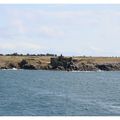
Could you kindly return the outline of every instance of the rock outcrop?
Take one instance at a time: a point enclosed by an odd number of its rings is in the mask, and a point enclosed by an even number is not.
[[[67,58],[69,57],[58,56],[60,57],[51,58],[51,63],[50,61],[51,69],[55,70],[53,69],[58,70],[68,70],[66,71],[77,70],[78,69],[76,65],[74,63],[72,57]]]
[[[2,61],[1,60],[0,69],[11,69],[15,68],[20,69],[37,70],[52,70],[69,71],[96,71],[100,70],[107,71],[120,71],[120,62],[111,63],[107,62],[109,63],[95,63],[97,62],[90,60],[92,59],[76,59],[75,57],[71,58],[73,57],[65,57],[61,55],[62,56],[54,57],[53,57],[47,62],[39,59],[35,60],[34,58],[30,58],[26,57],[28,58],[21,60],[18,61],[20,62],[15,61],[15,62],[11,60],[12,61],[5,60],[7,61]]]
[[[28,61],[24,60],[22,60],[19,64],[18,62],[20,69],[26,69],[35,70],[37,68],[33,65],[28,63]]]
[[[105,64],[97,64],[96,66],[99,70],[110,71],[120,71],[120,63],[107,63]]]
[[[56,70],[60,70],[75,71],[73,70],[80,71],[96,71],[100,70],[107,71],[120,71],[120,63],[108,63],[100,64],[89,62],[87,62],[85,63],[78,60],[74,59],[71,57],[67,58],[69,57],[58,56],[60,57],[52,58],[51,57],[51,62],[50,66],[51,65],[50,69]]]

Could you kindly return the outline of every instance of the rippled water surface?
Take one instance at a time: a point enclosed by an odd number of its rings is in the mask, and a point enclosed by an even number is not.
[[[11,70],[1,70],[0,73],[0,115],[43,115],[47,116],[50,115],[54,116],[59,115],[59,116],[63,115],[116,115],[120,115],[120,72],[70,72],[50,71],[18,70],[15,71]]]

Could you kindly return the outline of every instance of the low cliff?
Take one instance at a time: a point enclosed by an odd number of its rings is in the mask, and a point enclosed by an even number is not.
[[[53,70],[70,71],[96,71],[100,70],[109,71],[120,71],[120,59],[118,58],[98,58],[88,57],[84,58],[68,57],[61,56],[55,57],[22,57],[17,57],[11,56],[7,57],[3,56],[1,57],[0,58],[0,69],[11,69],[15,68],[20,69],[37,70]]]
[[[51,57],[50,69],[55,70],[61,70],[72,71],[76,70],[77,71],[96,71],[100,70],[109,71],[120,71],[120,63],[101,63],[103,64],[99,63],[96,63],[92,61],[82,61],[78,59],[73,59],[72,57],[68,57],[58,56],[60,57],[52,58]]]

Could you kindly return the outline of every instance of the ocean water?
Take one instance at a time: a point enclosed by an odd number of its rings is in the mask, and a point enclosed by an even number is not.
[[[39,116],[93,116],[97,116],[120,115],[120,72],[70,72],[58,71],[26,70],[0,70],[0,115],[3,116]]]

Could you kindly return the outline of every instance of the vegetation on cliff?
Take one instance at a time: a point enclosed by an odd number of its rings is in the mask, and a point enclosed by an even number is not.
[[[40,56],[34,55],[36,56],[31,55],[27,56],[28,55],[21,55],[23,56],[17,55],[13,55],[9,56],[5,55],[1,55],[0,58],[0,69],[10,69],[14,68],[21,69],[37,70],[41,69],[46,70],[60,70],[71,71],[75,70],[84,71],[95,71],[99,70],[112,71],[120,71],[120,57],[87,57],[83,56],[77,57],[65,57],[61,55],[61,56],[54,55],[52,56],[48,55],[44,56]]]

